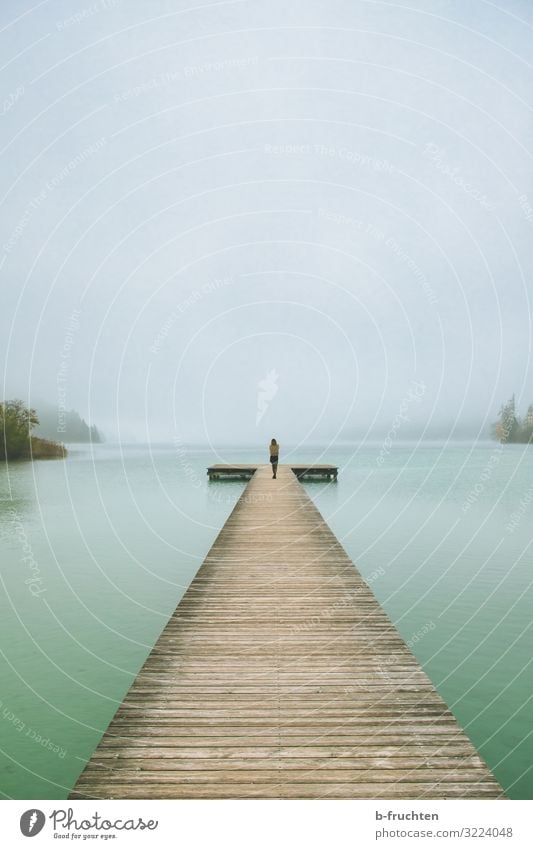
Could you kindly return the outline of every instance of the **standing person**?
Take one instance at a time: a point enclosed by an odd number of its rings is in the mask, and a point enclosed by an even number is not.
[[[279,457],[279,445],[276,440],[273,437],[269,446],[270,458],[270,462],[272,466],[273,475],[273,479],[276,479],[277,475],[277,469]]]

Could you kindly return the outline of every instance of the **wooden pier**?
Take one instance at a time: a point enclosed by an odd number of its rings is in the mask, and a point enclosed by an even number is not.
[[[503,791],[376,600],[356,568],[288,466],[280,466],[274,482],[269,466],[260,466],[255,473],[161,635],[72,791],[70,799],[284,798],[345,799],[473,799],[504,798]]]

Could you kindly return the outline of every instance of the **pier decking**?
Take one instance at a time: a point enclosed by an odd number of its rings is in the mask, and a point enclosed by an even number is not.
[[[504,793],[452,715],[291,470],[281,465],[275,482],[269,466],[259,466],[157,642],[73,790],[70,798],[155,798],[328,798],[363,799],[504,798]]]

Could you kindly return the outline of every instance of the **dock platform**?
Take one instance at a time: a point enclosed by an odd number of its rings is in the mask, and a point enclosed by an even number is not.
[[[70,799],[505,799],[505,794],[407,646],[289,466],[280,465],[274,482],[270,467],[259,465],[135,680],[72,791]]]
[[[208,467],[207,472],[210,480],[217,480],[230,478],[245,479],[250,479],[260,466],[258,465],[236,464],[216,464]],[[338,467],[328,464],[294,464],[288,466],[299,479],[332,480],[337,480],[338,476]]]

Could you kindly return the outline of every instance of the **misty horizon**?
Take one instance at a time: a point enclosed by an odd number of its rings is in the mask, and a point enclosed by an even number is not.
[[[2,397],[66,405],[115,440],[263,443],[274,432],[299,445],[339,440],[351,433],[387,434],[413,383],[425,384],[424,396],[411,403],[403,434],[488,434],[500,407],[514,391],[523,410],[533,399],[530,298],[533,239],[529,52],[533,10],[520,1],[501,9],[483,3],[483,12],[436,1],[410,9],[396,4],[338,3],[336,17],[318,1],[291,5],[221,2],[215,6],[181,9],[162,1],[149,17],[142,2],[96,4],[84,15],[63,0],[14,15],[22,4],[3,3],[7,64],[4,72],[2,203],[3,236],[0,244]]]

